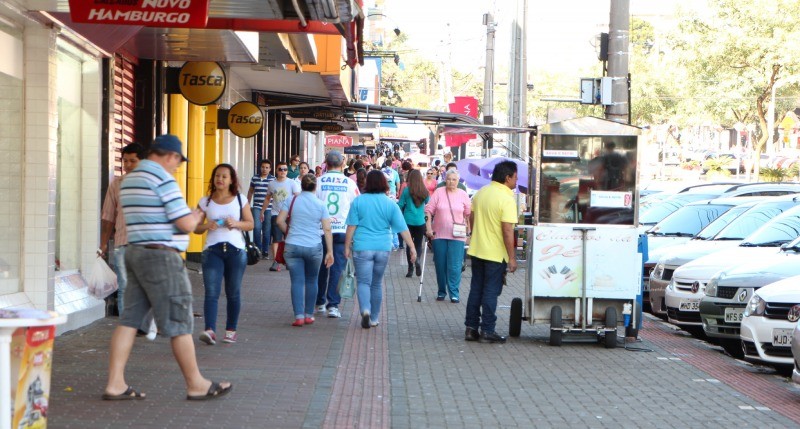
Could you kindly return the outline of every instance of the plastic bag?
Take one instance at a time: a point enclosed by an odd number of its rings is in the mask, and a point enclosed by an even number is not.
[[[348,258],[345,268],[341,273],[338,285],[338,291],[342,299],[352,299],[355,294],[356,282],[354,264],[352,258]]]
[[[95,261],[92,271],[87,280],[89,294],[99,299],[104,299],[118,289],[117,276],[102,257],[98,256]]]

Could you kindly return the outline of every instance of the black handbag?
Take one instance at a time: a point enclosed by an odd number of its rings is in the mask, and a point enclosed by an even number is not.
[[[245,249],[247,253],[247,265],[255,265],[260,261],[262,257],[261,252],[255,244],[251,242],[250,238],[247,232],[243,231],[242,232],[245,243]],[[242,194],[237,194],[237,199],[239,203],[240,207],[240,219],[243,219],[243,207],[240,196]]]

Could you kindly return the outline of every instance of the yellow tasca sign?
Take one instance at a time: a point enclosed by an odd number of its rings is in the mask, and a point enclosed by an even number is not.
[[[262,129],[263,123],[263,114],[260,108],[255,104],[250,102],[242,101],[232,106],[228,113],[228,127],[234,135],[244,138],[248,138],[254,136]]]
[[[224,93],[226,86],[226,75],[221,65],[216,62],[186,62],[180,71],[179,80],[179,87],[182,95],[189,101],[197,105],[209,105],[215,103]]]

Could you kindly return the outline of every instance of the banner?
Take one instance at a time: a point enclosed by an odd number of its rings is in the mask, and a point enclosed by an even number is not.
[[[478,111],[478,101],[476,97],[456,96],[454,103],[449,103],[449,109],[451,113],[463,114],[477,119]],[[447,147],[456,147],[461,145],[472,139],[478,138],[476,134],[463,134],[455,135],[445,134],[445,142]]]
[[[341,148],[348,147],[352,146],[353,142],[352,137],[341,135],[330,135],[325,137],[325,147],[334,147]]]
[[[70,16],[73,22],[84,23],[101,23],[119,25],[137,25],[150,27],[193,28],[205,28],[208,22],[209,0],[120,0],[116,1],[100,0],[69,0]]]

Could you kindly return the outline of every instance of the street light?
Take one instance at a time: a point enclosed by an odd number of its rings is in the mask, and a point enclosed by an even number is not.
[[[371,13],[366,16],[367,18],[375,16],[380,16],[388,19],[391,20],[389,17],[381,13]],[[397,26],[395,22],[395,27],[393,31],[397,37],[401,34],[401,31]]]

